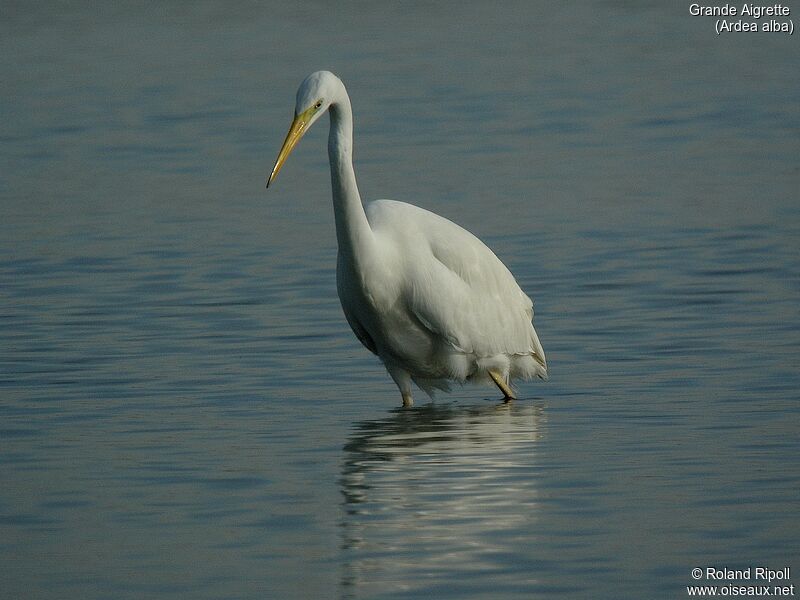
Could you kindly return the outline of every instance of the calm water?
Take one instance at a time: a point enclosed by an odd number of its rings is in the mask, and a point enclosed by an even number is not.
[[[601,2],[534,8],[526,2],[478,7],[350,4],[334,11],[325,3],[199,3],[128,9],[7,6],[0,27],[0,201],[0,598],[684,598],[692,567],[791,567],[800,574],[800,169],[800,53],[795,36],[765,33],[715,36],[712,20],[688,16],[688,4]],[[404,411],[391,379],[350,333],[337,302],[334,277],[335,249],[323,125],[308,135],[268,193],[262,188],[292,115],[296,85],[319,67],[338,71],[349,88],[355,109],[357,169],[363,196],[410,200],[460,222],[494,247],[536,302],[536,324],[551,366],[551,382],[521,385],[522,400],[504,407],[492,389],[464,388]]]

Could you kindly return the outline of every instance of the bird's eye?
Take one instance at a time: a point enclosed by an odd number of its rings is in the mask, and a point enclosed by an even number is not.
[[[322,106],[323,102],[321,99],[319,100],[318,100],[314,106],[315,109],[319,109]]]

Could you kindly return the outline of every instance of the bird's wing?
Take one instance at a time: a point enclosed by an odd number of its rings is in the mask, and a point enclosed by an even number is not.
[[[395,238],[404,258],[403,296],[409,310],[426,329],[458,351],[483,356],[491,356],[498,353],[516,354],[533,353],[540,349],[532,325],[532,302],[522,291],[509,271],[490,249],[472,234],[447,219],[409,204],[393,203],[391,219],[381,219],[386,223],[393,223]],[[398,223],[403,223],[402,233],[397,232]]]
[[[481,356],[489,356],[498,353],[524,353],[531,349],[529,330],[531,326],[532,304],[529,298],[522,292],[505,266],[486,246],[470,235],[460,240],[440,236],[429,240],[431,260],[415,266],[420,275],[412,279],[416,288],[413,293],[411,305],[415,315],[457,348]]]

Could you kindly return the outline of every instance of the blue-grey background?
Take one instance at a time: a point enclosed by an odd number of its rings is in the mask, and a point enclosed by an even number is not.
[[[311,2],[3,3],[0,10],[0,594],[4,598],[683,598],[694,567],[800,567],[800,338],[800,102],[798,37],[775,33],[715,35],[713,18],[691,17],[684,2],[329,3]],[[349,87],[356,119],[355,159],[363,197],[408,200],[455,220],[491,244],[536,302],[536,326],[549,358],[551,381],[521,385],[519,402],[503,407],[489,388],[463,388],[402,411],[395,385],[349,331],[339,308],[334,279],[335,249],[324,124],[306,136],[268,193],[263,186],[292,116],[295,89],[307,73],[323,68],[337,72]]]

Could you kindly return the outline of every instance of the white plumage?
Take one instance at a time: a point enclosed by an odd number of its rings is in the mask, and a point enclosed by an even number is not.
[[[343,83],[333,74],[322,70],[307,77],[298,90],[295,117],[266,186],[272,182],[299,139],[326,110],[330,113],[329,155],[338,246],[337,289],[346,318],[359,340],[382,360],[401,392],[404,406],[412,405],[411,382],[431,394],[436,389],[449,390],[449,381],[494,381],[509,400],[514,396],[509,384],[512,378],[547,378],[546,358],[532,323],[532,303],[497,256],[474,235],[443,217],[413,205],[391,200],[378,200],[362,206],[352,165],[352,109]]]

